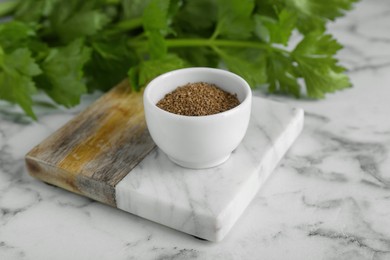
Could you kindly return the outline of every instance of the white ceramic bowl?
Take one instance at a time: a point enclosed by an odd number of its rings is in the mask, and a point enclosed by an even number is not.
[[[175,163],[184,167],[196,169],[214,167],[226,161],[232,152],[241,142],[246,132],[250,117],[252,93],[248,83],[242,78],[235,74],[224,70],[209,68],[187,68],[169,72],[159,76],[150,82],[144,91],[144,106],[147,125],[152,138],[158,147]],[[180,86],[195,82],[205,82],[216,85],[222,89],[231,93],[236,93],[240,103],[237,107],[221,113],[205,116],[184,116],[168,112],[156,106],[156,103],[168,93]]]

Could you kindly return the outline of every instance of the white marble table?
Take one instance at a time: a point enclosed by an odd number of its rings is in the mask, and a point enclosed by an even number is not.
[[[73,194],[31,178],[26,171],[23,159],[26,152],[91,102],[97,97],[86,97],[81,106],[69,111],[39,108],[40,122],[31,123],[19,114],[14,108],[0,105],[0,157],[0,259],[218,259],[390,259],[390,2],[386,0],[363,0],[348,16],[331,25],[330,30],[346,47],[339,56],[343,63],[347,66],[354,85],[351,89],[329,95],[322,101],[301,101],[276,97],[268,97],[306,109],[304,131],[278,167],[224,240],[218,243],[207,242]]]

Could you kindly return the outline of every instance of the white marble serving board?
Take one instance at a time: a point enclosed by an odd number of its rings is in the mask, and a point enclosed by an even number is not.
[[[161,150],[155,149],[116,186],[116,195],[117,207],[123,210],[183,232],[211,241],[218,241],[222,240],[249,204],[261,186],[266,180],[303,128],[304,114],[303,110],[262,98],[254,97],[250,122],[245,138],[227,162],[217,167],[204,170],[194,170],[183,168],[172,163]]]

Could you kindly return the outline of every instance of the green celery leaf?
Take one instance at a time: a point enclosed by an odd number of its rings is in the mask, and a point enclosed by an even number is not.
[[[16,20],[12,20],[12,21],[0,24],[0,44],[3,48],[8,53],[20,48],[26,48],[30,50],[32,56],[38,64],[47,54],[48,48],[47,43],[43,42],[37,37],[36,32],[37,27],[32,25],[29,23],[24,23]]]
[[[175,17],[173,26],[175,31],[180,34],[189,35],[194,35],[204,37],[209,37],[212,33],[214,29],[215,24],[217,20],[217,14],[218,6],[216,5],[216,1],[210,0],[198,0],[194,1],[185,1],[179,11]]]
[[[54,101],[67,107],[70,107],[78,104],[80,100],[81,95],[87,92],[87,88],[84,83],[83,78],[83,68],[86,62],[89,60],[91,52],[89,48],[85,47],[82,40],[78,39],[64,47],[51,49],[48,55],[41,65],[43,72],[43,74],[36,78],[38,87],[44,90]]]
[[[47,43],[39,40],[40,39],[34,38],[30,40],[29,40],[26,45],[27,47],[33,54],[34,59],[39,63],[45,59],[50,49]]]
[[[11,22],[1,23],[0,26],[0,45],[6,50],[13,50],[21,47],[25,47],[26,44],[29,38],[35,36],[35,32],[33,28],[27,24],[17,21],[9,21]]]
[[[277,14],[287,5],[282,1],[287,1],[285,0],[255,0],[255,14],[260,14],[258,15],[266,16],[272,18],[277,19]]]
[[[333,21],[338,17],[344,15],[346,11],[352,9],[354,3],[359,0],[331,0],[327,1],[319,0],[284,0],[286,4],[292,11],[297,13],[298,17],[297,27],[301,32],[305,34],[309,33],[313,31],[320,31],[324,32],[326,23],[329,20]]]
[[[50,13],[49,17],[51,22],[57,25],[62,22],[65,22],[73,16],[87,12],[96,10],[103,12],[109,3],[108,0],[90,0],[86,1],[74,0],[69,0],[65,1],[57,0],[57,3],[53,5],[52,11]]]
[[[170,1],[168,0],[151,0],[148,6],[145,8],[144,13],[142,18],[143,20],[143,25],[146,32],[155,31],[159,32],[161,35],[165,36],[168,32],[168,13]]]
[[[253,18],[254,20],[254,33],[257,37],[259,39],[263,41],[264,42],[270,42],[270,34],[269,30],[265,24],[276,24],[277,22],[275,19],[267,17],[268,16],[263,16],[256,14],[255,14]]]
[[[170,0],[168,10],[167,16],[168,18],[168,24],[169,26],[172,22],[173,17],[179,12],[182,5],[182,0]]]
[[[297,17],[295,13],[291,12],[284,8],[278,15],[277,19],[272,18],[267,16],[256,15],[254,16],[255,22],[255,33],[258,37],[260,39],[266,42],[279,43],[287,46],[291,33],[295,29]]]
[[[0,1],[0,19],[3,20],[4,20],[4,18],[9,16],[13,14],[18,6],[19,5],[18,1],[10,0],[4,0]]]
[[[196,67],[218,67],[218,66],[220,62],[220,58],[212,49],[208,48],[201,48],[197,47],[199,48],[178,48],[174,50],[175,53],[183,59],[187,61],[191,66]]]
[[[335,55],[342,47],[336,40],[332,38],[332,36],[327,34],[323,34],[320,32],[313,32],[304,37],[295,48],[292,55],[303,55],[317,57],[325,59],[333,59],[332,55]]]
[[[348,76],[342,73],[346,70],[337,64],[339,61],[332,56],[343,47],[338,42],[329,35],[323,34],[320,32],[313,32],[306,35],[296,47],[292,54],[298,64],[297,69],[299,70],[305,81],[308,96],[314,98],[323,98],[325,93],[332,92],[352,86],[351,85]]]
[[[177,56],[172,54],[170,54],[160,59],[149,60],[142,62],[137,66],[130,69],[128,73],[129,78],[131,85],[133,89],[137,90],[146,85],[149,81],[158,76],[166,72],[177,69],[183,68],[187,66],[186,62]]]
[[[309,16],[302,14],[300,16],[299,14],[297,21],[297,25],[296,25],[298,29],[302,34],[306,34],[311,32],[314,31],[318,31],[325,32],[326,28],[326,21],[320,17],[313,16]]]
[[[18,20],[26,22],[39,22],[42,17],[46,17],[50,15],[53,10],[55,5],[62,0],[22,0],[24,1],[19,1],[17,10],[16,10],[15,14],[15,18]]]
[[[232,49],[226,50],[216,49],[217,52],[221,57],[223,61],[229,70],[243,77],[248,83],[252,88],[254,88],[266,82],[267,78],[266,70],[266,66],[264,53],[258,50],[250,49],[244,50],[236,50]]]
[[[88,76],[88,87],[89,91],[96,89],[107,90],[125,78],[127,74],[128,69],[136,64],[137,58],[132,50],[127,46],[127,38],[123,34],[123,36],[96,41],[92,43],[93,52],[92,53],[91,59],[86,66],[86,73]],[[116,44],[112,45],[111,41],[115,39]]]
[[[167,53],[167,49],[166,44],[164,38],[167,34],[169,30],[168,21],[168,13],[170,1],[168,0],[152,0],[149,4],[145,9],[142,19],[145,32],[149,39],[148,44],[150,54],[152,59],[159,59],[163,57]]]
[[[267,58],[267,66],[268,84],[269,82],[268,91],[271,93],[291,94],[296,97],[300,97],[300,87],[297,80],[298,75],[296,74],[296,70],[293,64],[294,61],[287,55],[277,52],[272,52]]]
[[[152,0],[122,0],[121,5],[123,9],[124,17],[125,20],[141,17],[148,6]],[[178,10],[180,6],[182,1],[180,0],[170,0],[170,1],[167,13],[169,17],[175,14]],[[163,3],[164,7],[165,9],[165,3]]]
[[[251,16],[254,8],[254,0],[218,0],[218,22],[216,30],[216,34],[227,38],[234,39],[246,39],[250,37],[253,30],[254,24]]]
[[[37,119],[32,109],[33,102],[30,96],[35,93],[36,89],[34,82],[32,79],[33,76],[39,75],[41,71],[39,67],[31,56],[31,53],[28,49],[24,48],[17,49],[7,55],[0,46],[0,99],[6,100],[15,103],[19,104],[26,114],[35,119]]]
[[[131,19],[139,17],[141,17],[146,7],[149,4],[150,0],[122,0],[121,3],[123,10],[124,15],[124,19]]]
[[[336,18],[344,15],[346,11],[352,9],[354,3],[359,0],[330,0],[326,1],[320,0],[285,0],[286,3],[290,5],[295,7],[295,9],[300,11],[300,12],[309,16],[317,16],[325,18],[330,20],[334,20]]]
[[[167,54],[168,49],[164,38],[161,34],[155,31],[150,31],[148,35],[148,47],[151,59],[159,59],[163,57]]]
[[[57,24],[55,28],[56,32],[62,40],[64,42],[69,42],[80,37],[93,35],[100,31],[110,21],[107,15],[97,10],[92,10],[90,11],[76,13],[70,17],[65,21],[61,23]]]
[[[101,0],[89,0],[87,1],[71,0],[59,1],[53,6],[52,10],[48,16],[48,20],[41,24],[45,26],[44,34],[52,38],[55,36],[59,37],[64,43],[68,43],[80,37],[95,35],[103,29],[110,21],[110,12],[108,9],[108,4]]]

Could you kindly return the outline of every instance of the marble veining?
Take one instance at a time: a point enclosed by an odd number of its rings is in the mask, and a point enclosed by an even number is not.
[[[116,195],[117,207],[121,209],[204,239],[212,241],[220,241],[227,233],[250,202],[259,188],[266,180],[279,161],[300,133],[303,126],[303,111],[280,103],[260,98],[253,97],[251,117],[247,132],[242,142],[226,163],[214,168],[199,170],[188,169],[178,166],[171,162],[165,154],[156,148],[122,180],[116,186]]]
[[[305,124],[303,132],[225,238],[217,244],[203,241],[163,226],[48,185],[28,176],[23,159],[26,152],[92,102],[96,97],[85,97],[80,107],[70,110],[39,108],[40,122],[31,122],[16,109],[0,102],[0,189],[0,259],[118,259],[122,260],[137,259],[204,259],[209,260],[262,259],[385,260],[390,259],[390,84],[390,4],[388,0],[362,0],[356,5],[356,9],[329,26],[329,30],[346,47],[339,54],[339,58],[348,68],[354,87],[343,91],[328,95],[324,100],[316,101],[300,100],[271,96],[266,97],[305,109]]]

